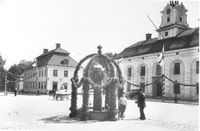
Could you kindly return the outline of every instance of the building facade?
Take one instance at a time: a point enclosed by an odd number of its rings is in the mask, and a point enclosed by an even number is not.
[[[178,90],[177,97],[180,99],[197,100],[199,96],[199,44],[199,28],[190,28],[187,22],[187,10],[183,4],[176,1],[170,1],[162,11],[161,24],[158,30],[156,30],[158,33],[158,38],[151,38],[151,34],[146,34],[146,39],[138,42],[124,49],[119,55],[116,61],[118,61],[122,70],[123,75],[126,80],[134,84],[128,84],[126,81],[124,91],[126,92],[130,92],[130,90],[136,89],[139,87],[132,85],[145,85],[153,82],[157,80],[157,82],[144,87],[145,95],[152,97],[161,97],[163,85],[161,76],[163,74],[170,79],[184,85],[179,85]],[[174,82],[171,81],[165,78],[165,95],[168,99],[172,99],[175,97]],[[159,63],[159,56],[164,48],[164,56],[163,67]],[[191,85],[197,85],[195,86],[189,86]]]
[[[72,58],[69,56],[69,52],[68,52],[61,48],[61,46],[58,42],[55,49],[50,51],[47,50],[49,49],[44,49],[42,54],[36,58],[36,67],[33,68],[25,71],[23,74],[23,82],[23,89],[25,92],[29,92],[33,93],[38,91],[41,93],[47,93],[47,92],[52,90],[53,89],[59,89],[63,86],[68,89],[69,92],[71,92],[71,79],[73,76],[74,71],[78,63]]]

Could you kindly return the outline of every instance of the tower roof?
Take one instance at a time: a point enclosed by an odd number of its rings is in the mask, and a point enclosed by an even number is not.
[[[182,2],[180,4],[179,1],[170,1],[161,12],[161,13],[165,13],[164,12],[167,8],[171,8],[179,10],[183,10],[185,12],[189,11],[185,8],[185,7]]]

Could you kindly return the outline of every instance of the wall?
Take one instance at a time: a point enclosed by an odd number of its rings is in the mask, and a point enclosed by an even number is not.
[[[175,80],[175,79],[182,83],[189,84],[195,84],[200,81],[199,80],[199,75],[195,73],[194,72],[196,67],[194,63],[199,59],[198,57],[199,53],[198,51],[199,47],[192,47],[194,48],[177,50],[165,52],[164,71],[166,76],[171,78],[171,79]],[[121,63],[119,64],[122,71],[123,77],[127,80],[128,80],[127,75],[127,69],[128,67],[132,67],[132,76],[129,81],[132,83],[140,85],[141,79],[139,71],[139,66],[143,65],[147,66],[146,71],[147,69],[147,72],[144,80],[146,84],[152,82],[152,78],[155,74],[155,72],[154,68],[158,61],[158,55],[161,53],[153,53],[155,54],[150,54],[146,55],[138,56],[127,58],[122,59]],[[196,92],[196,87],[193,87],[181,86],[181,94],[177,96],[181,99],[188,99],[192,100],[194,99],[198,99],[198,96]],[[167,80],[165,80],[165,88],[166,96],[170,98],[174,98],[173,87],[173,83]],[[179,61],[181,64],[181,74],[180,76],[176,76],[172,74],[173,72],[173,65],[175,61]],[[153,92],[152,85],[145,88],[145,92],[147,96],[152,96]],[[131,86],[131,89],[137,89],[137,87]],[[124,91],[126,91],[127,83],[125,83],[125,87]]]

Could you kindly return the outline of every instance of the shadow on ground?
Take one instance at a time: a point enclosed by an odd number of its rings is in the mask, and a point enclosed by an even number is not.
[[[68,124],[73,123],[74,124],[75,123],[79,124],[90,123],[94,123],[99,121],[95,120],[82,121],[76,118],[69,118],[68,116],[62,115],[57,115],[59,116],[55,116],[47,118],[40,119],[40,121],[44,121],[46,123],[70,123]]]
[[[68,116],[62,115],[57,115],[59,116],[55,116],[47,118],[40,119],[39,121],[44,121],[46,123],[70,123],[68,124],[72,123],[75,124],[73,123],[82,124],[89,123],[104,122],[108,122],[110,120],[104,121],[92,120],[82,121],[76,118],[69,118]],[[136,118],[126,118],[121,121],[142,121]],[[119,121],[120,119],[116,120],[115,119],[115,123],[117,121]],[[109,122],[112,122],[114,122],[114,121],[111,121]]]

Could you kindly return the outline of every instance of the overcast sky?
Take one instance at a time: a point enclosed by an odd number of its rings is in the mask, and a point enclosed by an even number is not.
[[[145,33],[152,33],[153,37],[157,37],[157,33],[155,31],[155,27],[151,24],[146,15],[148,14],[154,22],[157,27],[159,27],[161,22],[161,12],[170,0],[90,0],[0,0],[0,53],[5,60],[6,58],[6,63],[5,67],[8,69],[12,64],[18,64],[22,60],[32,60],[41,54],[44,48],[46,48],[50,50],[55,49],[55,43],[61,43],[61,47],[69,52],[72,57],[78,61],[85,56],[91,53],[97,52],[97,46],[102,44],[104,53],[107,52],[120,53],[125,48],[133,44],[138,41],[145,40]],[[187,0],[189,1],[178,1],[183,3],[188,10],[188,23],[190,27],[197,27],[199,23],[199,2],[197,1]]]

